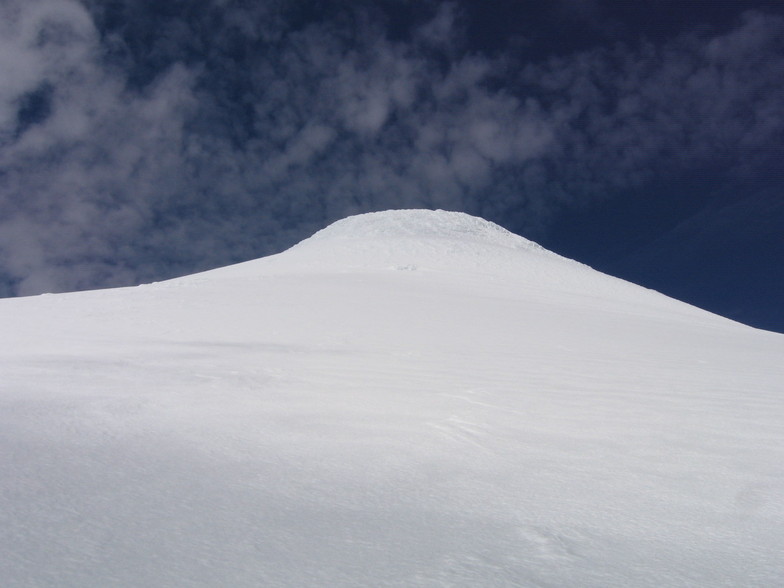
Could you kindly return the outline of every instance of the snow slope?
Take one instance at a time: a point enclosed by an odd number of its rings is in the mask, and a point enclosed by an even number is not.
[[[781,586],[784,575],[784,336],[745,327],[566,260],[479,218],[440,211],[393,211],[345,218],[281,255],[142,287],[0,300],[0,578],[6,587],[167,586],[582,586]]]

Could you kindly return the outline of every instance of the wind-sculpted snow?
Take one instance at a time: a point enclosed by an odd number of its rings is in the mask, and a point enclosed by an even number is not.
[[[464,213],[440,210],[434,211],[415,209],[378,212],[353,216],[336,222],[307,239],[302,245],[313,245],[334,240],[350,240],[371,241],[380,239],[401,238],[415,239],[421,242],[430,239],[442,239],[482,245],[492,245],[517,249],[523,248],[545,252],[543,248],[530,241],[512,233],[493,223]]]
[[[372,265],[400,255],[418,256],[418,260],[449,265],[464,264],[467,257],[483,257],[485,263],[499,262],[513,256],[520,260],[519,253],[526,252],[545,257],[559,257],[535,243],[512,233],[491,222],[459,212],[419,210],[395,210],[357,215],[336,222],[312,236],[293,248],[297,253],[315,251],[322,258],[330,252],[339,252],[344,262],[346,256],[356,260],[361,256],[365,257],[365,263]]]
[[[347,218],[281,255],[150,286],[0,301],[0,574],[2,586],[471,586],[779,586],[784,543],[784,337],[744,327],[558,257],[485,221],[452,212],[399,211]]]

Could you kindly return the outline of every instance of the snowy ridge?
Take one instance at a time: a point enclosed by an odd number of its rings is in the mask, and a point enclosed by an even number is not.
[[[478,271],[502,275],[515,267],[519,270],[526,264],[531,272],[537,267],[560,261],[577,266],[582,265],[561,257],[522,237],[516,235],[491,222],[462,213],[439,210],[390,210],[353,216],[335,222],[281,254],[201,274],[221,278],[259,275],[261,273],[303,271],[344,271],[361,268],[370,269],[414,269],[449,270],[465,275]]]
[[[572,298],[573,304],[590,306],[595,301],[614,305],[619,312],[629,308],[638,313],[643,309],[671,317],[686,315],[691,321],[696,316],[711,322],[727,320],[620,279],[603,274],[583,264],[556,254],[489,221],[460,212],[414,209],[410,210],[392,210],[356,215],[335,222],[281,254],[202,273],[171,281],[175,283],[200,283],[206,280],[251,279],[280,274],[314,274],[374,271],[404,271],[426,276],[439,275],[465,287],[471,283],[475,289],[488,289],[496,293],[505,290],[514,296],[523,288],[531,298],[549,298],[555,291]]]
[[[347,219],[280,255],[145,287],[0,300],[0,578],[4,587],[56,586],[343,587],[588,587],[778,586],[784,543],[784,336],[744,327],[550,254],[485,222],[453,213],[399,211]]]

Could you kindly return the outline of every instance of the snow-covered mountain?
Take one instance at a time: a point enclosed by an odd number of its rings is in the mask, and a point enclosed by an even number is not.
[[[780,586],[784,577],[784,336],[752,329],[568,261],[479,218],[442,211],[396,211],[356,216],[340,221],[283,254],[171,281],[133,288],[3,300],[0,305],[0,583],[6,587],[215,586],[553,586]]]

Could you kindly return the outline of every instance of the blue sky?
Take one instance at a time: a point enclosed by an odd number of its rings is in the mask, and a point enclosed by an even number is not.
[[[784,332],[784,173],[784,8],[780,2],[602,2],[589,0],[450,2],[421,1],[325,2],[210,0],[6,0],[0,12],[0,296],[127,285],[166,278],[278,252],[346,214],[393,208],[446,208],[483,216],[562,254],[713,311],[761,327]]]

